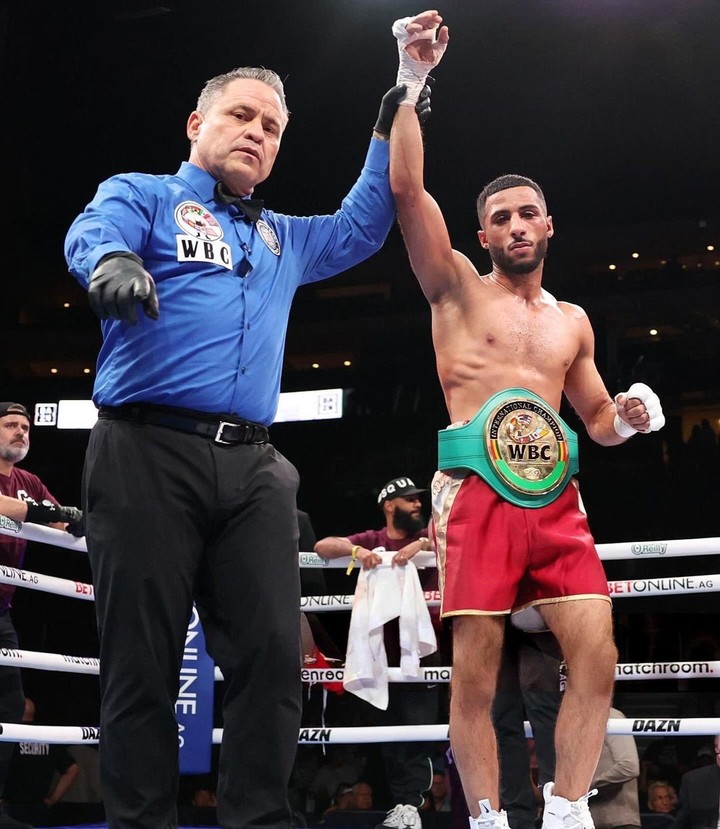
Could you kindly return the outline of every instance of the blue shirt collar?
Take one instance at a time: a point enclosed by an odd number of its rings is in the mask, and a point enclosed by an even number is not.
[[[214,177],[209,173],[191,162],[185,161],[181,165],[176,174],[176,176],[184,181],[189,187],[195,191],[204,203],[210,203],[214,201],[214,188],[216,181]]]

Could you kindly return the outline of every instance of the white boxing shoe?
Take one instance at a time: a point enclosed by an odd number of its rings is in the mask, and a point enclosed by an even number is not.
[[[545,803],[543,815],[542,829],[594,829],[594,823],[588,805],[588,799],[598,793],[595,788],[575,801],[570,801],[563,797],[554,794],[554,782],[547,782],[543,788],[543,795]]]
[[[479,800],[480,814],[477,818],[469,817],[470,829],[509,829],[507,815],[504,810],[498,811],[492,809],[489,799]]]
[[[383,827],[386,829],[422,829],[422,825],[418,810],[415,806],[407,804],[398,804],[391,810],[387,814],[383,822],[376,829]]]

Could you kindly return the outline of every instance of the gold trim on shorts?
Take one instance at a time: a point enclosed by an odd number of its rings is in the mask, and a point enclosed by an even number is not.
[[[509,616],[513,611],[512,609],[506,610],[477,610],[468,609],[462,610],[450,611],[446,613],[441,613],[441,618],[446,618],[454,616]]]
[[[531,607],[547,604],[562,603],[570,601],[581,600],[600,599],[606,601],[612,605],[612,600],[609,596],[602,594],[574,594],[574,595],[555,597],[551,598],[539,599],[513,608],[511,612],[516,613]]]

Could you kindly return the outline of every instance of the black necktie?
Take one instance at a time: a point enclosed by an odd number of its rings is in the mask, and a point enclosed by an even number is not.
[[[264,204],[263,199],[244,198],[236,196],[227,192],[223,185],[219,180],[214,187],[214,196],[216,200],[224,204],[229,205],[234,204],[243,215],[246,220],[255,223],[260,219]]]

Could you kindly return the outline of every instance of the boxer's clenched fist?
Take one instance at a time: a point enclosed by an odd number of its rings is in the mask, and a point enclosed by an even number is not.
[[[629,438],[638,432],[645,433],[657,431],[665,425],[665,419],[659,399],[649,386],[643,383],[635,383],[625,392],[617,394],[615,398],[616,410],[614,425],[616,433],[623,438]]]

